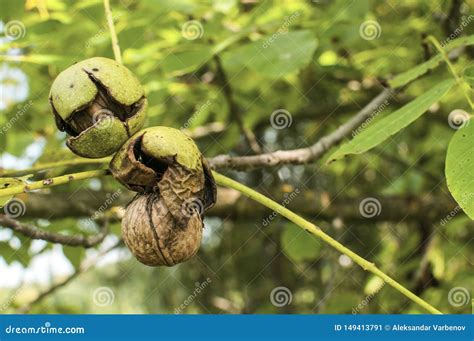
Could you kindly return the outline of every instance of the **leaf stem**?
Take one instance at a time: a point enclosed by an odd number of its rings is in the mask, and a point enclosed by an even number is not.
[[[113,51],[115,59],[118,63],[122,64],[122,61],[120,48],[114,24],[109,0],[103,0],[105,10],[105,14],[107,19],[108,26],[111,38],[112,46]]]
[[[459,77],[454,68],[454,67],[450,61],[448,56],[443,48],[439,42],[434,36],[430,35],[427,38],[434,46],[438,51],[441,55],[443,59],[446,63],[451,73],[455,79],[457,83],[461,89],[469,104],[472,110],[473,109],[474,111],[474,104],[465,88],[465,84],[461,78]]]
[[[272,200],[252,189],[221,174],[214,171],[213,174],[217,184],[234,189],[253,200],[275,211],[294,223],[306,231],[316,236],[320,239],[351,259],[365,270],[369,271],[382,279],[391,286],[408,298],[419,305],[432,314],[442,314],[440,311],[407,289],[382,271],[373,263],[368,261],[352,251],[328,235],[315,225]]]

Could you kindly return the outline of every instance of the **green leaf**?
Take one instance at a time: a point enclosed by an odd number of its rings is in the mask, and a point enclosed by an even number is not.
[[[467,84],[473,89],[474,89],[474,65],[470,65],[465,69],[463,73],[463,77]]]
[[[405,85],[421,76],[431,70],[437,67],[443,60],[441,53],[436,55],[427,61],[412,68],[396,76],[388,81],[389,85],[393,88],[397,88]],[[447,45],[444,49],[447,53],[457,47],[464,46],[474,45],[474,35],[470,36],[456,39]]]
[[[15,260],[13,256],[15,255],[16,251],[15,249],[11,247],[9,242],[7,241],[0,241],[0,253],[1,257],[0,259],[2,259],[8,264],[9,264]]]
[[[405,85],[414,80],[420,77],[424,74],[433,69],[437,67],[443,60],[442,56],[439,54],[421,64],[420,64],[409,70],[403,73],[396,76],[392,79],[388,81],[390,87],[394,88],[398,88]]]
[[[457,131],[452,138],[448,147],[445,172],[447,180],[448,187],[452,195],[459,205],[470,218],[474,221],[474,122],[472,120],[465,122],[465,126]]]
[[[328,159],[328,163],[340,159],[345,156],[351,154],[360,154],[365,152],[376,146],[412,123],[428,110],[430,106],[438,100],[451,89],[455,82],[454,80],[450,79],[439,84],[401,108],[387,116],[373,123],[363,130],[350,141],[344,144],[334,153]]]
[[[281,236],[281,241],[283,249],[286,255],[290,257],[293,261],[297,262],[314,259],[318,256],[320,252],[321,244],[319,240],[314,236],[297,227],[296,225],[290,223],[286,225],[284,230]]]
[[[304,30],[305,31],[295,31],[284,34],[269,35],[259,40],[229,52],[228,56],[233,63],[237,62],[248,67],[256,72],[272,77],[280,77],[288,73],[295,72],[309,63],[317,46],[317,41],[312,32]]]
[[[16,178],[0,178],[0,190],[8,188],[14,186],[23,184],[23,180]],[[1,196],[0,194],[0,208],[1,208],[13,198],[13,195],[5,196]]]

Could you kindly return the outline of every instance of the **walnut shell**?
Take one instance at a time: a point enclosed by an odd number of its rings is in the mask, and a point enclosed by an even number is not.
[[[114,178],[129,189],[141,193],[161,193],[167,200],[170,196],[181,201],[190,200],[196,197],[201,201],[204,211],[213,206],[216,199],[216,185],[210,168],[193,140],[177,129],[159,126],[144,129],[132,136],[119,150],[114,156],[110,163],[109,168]],[[167,204],[170,209],[173,205],[168,200]]]
[[[110,155],[119,149],[125,141],[142,127],[146,117],[147,101],[142,86],[136,78],[127,68],[113,60],[100,57],[94,57],[74,64],[59,74],[52,84],[49,99],[58,129],[65,132],[70,136],[67,141],[67,145],[74,153],[84,157],[93,158],[98,158]]]
[[[173,216],[163,200],[155,194],[143,194],[136,197],[128,206],[124,217],[122,221],[122,235],[125,242],[129,249],[140,262],[149,266],[172,266],[185,261],[189,259],[196,254],[200,246],[202,236],[203,224],[201,216],[197,210],[191,212],[186,216],[185,223],[180,224]]]

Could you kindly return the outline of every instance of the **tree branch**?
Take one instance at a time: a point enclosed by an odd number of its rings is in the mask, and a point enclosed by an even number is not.
[[[20,222],[5,215],[0,215],[0,226],[11,229],[14,231],[32,239],[37,239],[59,244],[71,246],[80,246],[86,248],[92,247],[102,242],[108,233],[108,221],[105,222],[98,234],[93,236],[73,235],[66,235],[42,230],[32,225],[20,223]]]
[[[241,156],[233,157],[226,155],[221,155],[208,159],[212,168],[217,169],[224,169],[229,168],[241,170],[246,170],[259,167],[272,167],[284,164],[303,164],[313,162],[323,156],[325,152],[340,142],[368,118],[370,117],[379,106],[394,95],[394,90],[386,88],[382,92],[363,108],[353,117],[345,123],[340,126],[333,132],[323,137],[317,142],[309,147],[291,150],[281,150],[269,153],[251,156]]]

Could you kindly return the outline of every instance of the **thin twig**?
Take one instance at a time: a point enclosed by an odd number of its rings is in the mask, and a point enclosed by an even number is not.
[[[235,189],[251,199],[275,211],[294,223],[301,228],[317,237],[351,259],[365,270],[370,272],[384,280],[384,282],[391,286],[408,298],[425,309],[427,311],[434,314],[442,314],[440,311],[416,295],[382,271],[373,263],[366,260],[334,239],[324,232],[317,226],[256,191],[217,172],[213,172],[216,183],[223,186]]]
[[[388,88],[384,90],[353,117],[345,123],[329,134],[323,137],[317,142],[309,147],[291,150],[281,150],[269,153],[251,156],[242,156],[232,157],[228,155],[221,155],[208,159],[212,168],[217,169],[234,168],[232,169],[246,170],[259,167],[272,167],[284,164],[303,164],[313,162],[322,157],[326,151],[340,142],[364,121],[371,116],[378,107],[388,99],[394,95],[394,90]]]
[[[88,248],[95,246],[102,242],[108,233],[108,221],[105,222],[98,234],[92,236],[76,235],[66,235],[42,230],[33,225],[21,223],[5,215],[0,215],[0,226],[2,227],[9,228],[16,232],[21,234],[31,239],[42,240],[54,243],[76,247],[77,246]]]
[[[109,30],[111,38],[112,46],[115,59],[118,63],[122,64],[122,61],[120,48],[113,20],[113,18],[110,6],[109,0],[105,0],[103,1]]]

